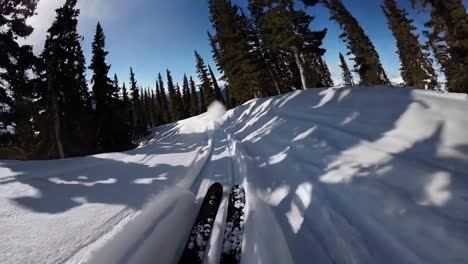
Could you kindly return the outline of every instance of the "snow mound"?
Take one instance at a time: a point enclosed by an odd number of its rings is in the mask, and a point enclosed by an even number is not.
[[[232,185],[241,184],[245,190],[246,201],[241,263],[344,263],[468,263],[468,257],[468,142],[468,96],[392,87],[347,87],[298,91],[270,98],[252,100],[228,112],[219,102],[210,106],[207,113],[154,129],[150,139],[135,150],[56,161],[0,161],[0,232],[3,242],[0,246],[0,263],[155,263],[174,263],[178,260],[203,197],[212,182],[220,182],[224,187],[224,194],[205,254],[204,263],[218,263],[222,252],[228,196]]]

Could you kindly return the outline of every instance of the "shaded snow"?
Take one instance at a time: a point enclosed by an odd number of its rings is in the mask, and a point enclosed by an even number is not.
[[[266,99],[256,99],[226,112],[221,105],[215,105],[205,114],[155,129],[149,139],[137,149],[121,153],[111,153],[58,161],[0,161],[0,232],[3,242],[0,248],[0,263],[175,263],[181,254],[202,199],[211,183],[218,181],[224,185],[224,195],[205,254],[204,263],[218,263],[221,254],[227,206],[226,200],[232,184],[244,185],[247,199],[241,263],[330,263],[468,263],[468,153],[468,100],[466,95],[442,94],[427,91],[385,87],[357,88],[308,89]]]

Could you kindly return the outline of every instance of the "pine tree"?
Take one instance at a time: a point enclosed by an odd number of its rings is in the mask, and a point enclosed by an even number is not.
[[[97,130],[96,128],[97,146],[99,151],[116,151],[123,150],[131,145],[131,138],[129,129],[124,117],[118,114],[118,110],[123,106],[118,96],[119,86],[118,77],[114,74],[114,81],[111,81],[108,75],[110,67],[105,60],[108,53],[105,49],[105,39],[104,32],[99,22],[96,29],[94,40],[92,44],[92,50],[93,56],[89,67],[93,72],[92,82],[93,84],[93,99],[95,106],[95,111]]]
[[[197,72],[199,76],[199,79],[201,83],[200,88],[203,89],[205,108],[215,100],[215,97],[214,92],[212,87],[212,83],[208,76],[208,71],[204,62],[202,58],[198,53],[199,52],[195,51],[196,65]]]
[[[313,19],[303,11],[298,11],[294,9],[294,1],[290,0],[268,0],[263,3],[267,8],[260,26],[266,43],[273,51],[287,51],[291,54],[298,69],[302,88],[307,88],[324,86],[328,86],[331,78],[327,80],[328,67],[324,68],[324,63],[320,57],[325,53],[324,49],[320,48],[322,41],[326,34],[327,30],[313,32],[308,28]]]
[[[173,80],[171,74],[169,70],[167,70],[167,82],[170,100],[170,111],[172,119],[170,120],[173,122],[180,120],[184,118],[183,109],[183,104],[179,86],[178,85],[174,85]]]
[[[145,92],[146,92],[147,96],[146,108],[148,113],[150,126],[151,128],[156,127],[156,118],[154,108],[154,104],[152,99],[152,95],[150,90],[149,87],[148,87]]]
[[[214,94],[215,99],[220,102],[224,105],[226,105],[224,98],[221,92],[221,90],[219,86],[216,78],[210,66],[211,65],[208,65],[208,69],[210,74],[211,80],[213,84],[213,88]]]
[[[154,91],[155,90],[151,90],[151,109],[153,113],[154,119],[154,125],[155,127],[160,125],[161,123],[159,116],[159,112],[158,108],[157,101]]]
[[[359,74],[362,85],[388,85],[390,82],[384,70],[380,61],[380,58],[371,41],[357,21],[347,9],[340,0],[326,0],[326,5],[332,14],[331,19],[335,20],[340,25],[344,32],[341,36],[347,44],[348,48],[354,56],[355,66],[355,71]]]
[[[254,0],[249,0],[248,8],[252,17],[249,22],[249,31],[252,36],[251,40],[258,55],[266,70],[267,75],[270,80],[269,83],[273,83],[277,94],[279,94],[290,91],[290,83],[287,82],[288,78],[286,76],[287,74],[285,69],[290,66],[281,62],[279,53],[274,51],[267,46],[261,31],[262,20],[264,19],[264,9],[262,1]]]
[[[216,31],[216,46],[219,56],[215,55],[218,59],[218,63],[224,75],[224,79],[231,85],[232,92],[232,96],[237,98],[238,103],[242,103],[254,97],[264,97],[270,95],[269,87],[271,87],[266,80],[266,70],[257,51],[253,45],[246,17],[239,13],[239,9],[228,0],[209,0],[209,4],[212,24]]]
[[[175,96],[176,101],[175,102],[178,115],[178,119],[176,120],[181,120],[185,118],[183,99],[183,98],[179,84],[177,83],[175,87],[176,97]]]
[[[34,14],[38,0],[23,1],[17,0],[2,0],[0,4],[0,97],[0,130],[7,131],[6,133],[0,133],[0,147],[10,145],[14,141],[24,152],[22,156],[14,158],[28,158],[31,153],[34,142],[31,118],[33,114],[32,99],[33,88],[30,80],[26,72],[31,69],[36,60],[32,53],[32,46],[21,46],[17,43],[17,39],[29,36],[32,32],[33,28],[26,24],[26,19]],[[9,132],[15,130],[14,134]]]
[[[130,66],[130,80],[131,102],[132,111],[133,127],[133,134],[134,138],[139,138],[143,136],[145,132],[145,124],[143,118],[144,118],[142,109],[141,104],[140,94],[139,91],[135,77],[135,75],[132,68]]]
[[[395,38],[396,38],[398,51],[401,63],[401,74],[406,85],[418,88],[425,88],[434,89],[437,85],[437,78],[431,62],[427,55],[423,53],[421,45],[418,40],[418,36],[411,32],[417,29],[412,24],[413,20],[407,18],[408,14],[405,10],[398,8],[397,4],[395,0],[385,0],[382,8],[384,13],[387,18],[389,27],[392,31]]]
[[[128,105],[130,101],[126,87],[125,82],[123,82],[122,87],[122,100],[125,105]]]
[[[116,73],[114,73],[113,86],[112,97],[115,99],[120,99],[120,95],[119,94],[121,90],[120,87],[120,85],[118,77]]]
[[[172,120],[170,111],[169,110],[169,104],[167,96],[165,91],[164,84],[162,79],[161,74],[158,74],[158,79],[160,91],[161,101],[160,103],[161,107],[162,114],[164,122],[164,123],[168,123]]]
[[[214,36],[208,31],[208,33],[207,31],[208,37],[212,51],[213,60],[215,61],[218,71],[222,72],[223,71],[220,64],[222,53],[221,55],[221,50],[219,46],[219,43],[216,37]]]
[[[81,38],[77,32],[77,18],[80,10],[75,9],[76,0],[67,0],[63,6],[56,10],[57,15],[55,20],[49,29],[42,57],[46,66],[47,82],[47,87],[41,95],[43,99],[45,110],[41,117],[39,131],[40,138],[37,151],[43,157],[61,157],[87,154],[95,151],[95,131],[92,120],[91,98],[87,88],[85,76],[85,59],[80,44]],[[84,126],[81,124],[89,124]]]
[[[190,80],[189,83],[191,92],[190,93],[190,102],[191,107],[190,110],[190,114],[191,116],[195,116],[199,114],[200,113],[200,109],[199,104],[198,94],[196,90],[196,86],[194,81],[193,80],[192,76],[190,76]]]
[[[156,78],[156,93],[155,97],[157,110],[157,116],[159,123],[159,124],[163,124],[167,122],[164,121],[163,114],[162,99],[159,86],[159,82]]]
[[[133,119],[132,104],[131,102],[127,91],[125,82],[123,82],[122,87],[122,102],[121,111],[122,119],[128,132],[129,137],[130,141],[133,141],[133,136],[132,132],[133,124]]]
[[[340,66],[342,70],[342,74],[343,84],[346,86],[353,86],[355,85],[352,74],[343,55],[340,52],[339,54],[340,62],[341,62]]]
[[[183,81],[183,92],[184,118],[187,118],[191,116],[191,114],[190,112],[192,107],[191,104],[191,96],[189,84],[186,74],[184,74]]]
[[[199,89],[199,93],[200,109],[200,113],[205,113],[207,111],[207,107],[205,101],[204,89],[200,86]]]
[[[436,0],[410,0],[415,6],[418,2],[424,7],[430,4],[432,6],[431,11],[431,21],[425,25],[432,28],[432,32],[427,32],[429,48],[431,47],[435,56],[442,68],[447,80],[447,87],[450,92],[468,93],[468,58],[468,15],[464,6],[461,0],[446,0],[442,1]]]

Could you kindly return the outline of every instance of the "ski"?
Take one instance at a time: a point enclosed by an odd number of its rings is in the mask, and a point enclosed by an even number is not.
[[[204,252],[209,239],[214,222],[223,194],[223,188],[221,184],[216,182],[210,186],[204,198],[189,237],[181,257],[178,263],[183,264],[202,263],[204,256]]]
[[[243,229],[244,221],[245,193],[243,187],[239,185],[235,185],[232,189],[229,198],[228,210],[227,215],[224,236],[221,259],[220,264],[235,264],[240,263],[242,245]]]

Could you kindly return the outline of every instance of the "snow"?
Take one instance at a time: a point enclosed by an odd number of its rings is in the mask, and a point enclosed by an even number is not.
[[[155,129],[147,141],[135,150],[54,161],[0,161],[0,233],[3,242],[0,246],[0,263],[156,263],[175,263],[181,254],[202,199],[211,183],[218,181],[224,185],[224,195],[205,254],[204,263],[218,263],[221,252],[228,198],[231,186],[242,183],[247,198],[241,263],[416,263],[468,263],[468,153],[468,96],[402,88],[378,87],[356,88],[312,89],[266,99],[255,99],[227,112],[218,104],[210,108],[208,113]]]

